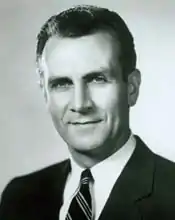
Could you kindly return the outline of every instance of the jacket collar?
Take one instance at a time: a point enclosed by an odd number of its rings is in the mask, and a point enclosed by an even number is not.
[[[48,208],[42,209],[41,216],[48,216],[48,219],[58,219],[59,217],[59,212],[61,207],[63,203],[63,194],[67,178],[71,169],[70,166],[70,161],[68,160],[66,160],[56,165],[51,169],[49,169],[49,176],[44,184],[48,186],[46,188],[45,186],[44,197],[42,192],[43,201],[41,202],[47,205],[45,206]],[[41,219],[43,218],[39,218],[37,219]]]
[[[112,190],[108,200],[98,220],[113,219],[128,219],[126,220],[133,219],[140,219],[139,216],[140,215],[136,205],[136,201],[138,202],[147,197],[151,195],[152,192],[154,173],[155,168],[154,163],[154,155],[147,147],[138,136],[135,136],[137,142],[136,147],[131,157],[115,184]]]
[[[154,173],[155,166],[154,165],[154,155],[151,151],[142,141],[138,136],[135,136],[137,144],[134,152],[123,171],[123,172],[120,177],[117,185],[125,191],[132,200],[137,200],[149,195],[152,191],[152,189]]]

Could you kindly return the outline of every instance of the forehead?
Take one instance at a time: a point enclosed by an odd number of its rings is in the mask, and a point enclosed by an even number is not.
[[[48,75],[54,76],[61,75],[74,77],[72,76],[80,77],[87,73],[96,71],[100,71],[101,69],[105,69],[110,68],[114,60],[114,51],[113,46],[114,48],[114,42],[113,38],[110,34],[106,33],[96,33],[91,35],[75,38],[63,38],[55,36],[50,38],[46,44],[43,54],[45,65],[47,68]],[[115,54],[119,52],[119,47],[115,46]],[[117,59],[115,59],[115,64],[117,64]]]

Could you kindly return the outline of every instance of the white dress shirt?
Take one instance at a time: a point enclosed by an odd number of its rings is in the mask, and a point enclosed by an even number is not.
[[[127,142],[116,152],[112,155],[101,162],[97,164],[90,169],[94,180],[93,185],[91,185],[91,191],[93,203],[94,220],[96,220],[99,218],[100,214],[103,209],[113,187],[132,154],[134,150],[136,145],[136,141],[132,133]],[[65,220],[70,204],[78,189],[81,174],[84,169],[75,162],[70,155],[71,165],[71,172],[68,177],[67,180],[64,191],[63,200],[63,204],[61,208],[60,213],[59,220]]]

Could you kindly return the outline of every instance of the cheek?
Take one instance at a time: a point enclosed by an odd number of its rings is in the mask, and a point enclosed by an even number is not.
[[[69,101],[69,96],[65,94],[61,93],[60,94],[55,92],[56,93],[50,93],[49,96],[48,103],[48,107],[50,112],[53,117],[58,119],[59,120],[64,118],[65,112],[66,112]]]
[[[106,129],[107,128],[115,133],[119,126],[124,123],[127,118],[128,111],[127,108],[127,92],[124,86],[115,84],[110,84],[105,87],[100,89],[95,89],[97,90],[93,92],[93,100],[96,105],[105,117],[106,119],[107,125]]]
[[[112,84],[107,84],[109,85],[105,85],[105,87],[94,88],[91,92],[92,95],[93,93],[92,98],[93,100],[96,105],[97,106],[102,109],[106,112],[110,112],[117,108],[118,104],[119,105],[121,97],[120,98],[121,94],[120,87]]]

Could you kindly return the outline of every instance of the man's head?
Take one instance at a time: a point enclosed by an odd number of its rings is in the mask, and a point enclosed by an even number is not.
[[[140,80],[140,75],[136,69],[136,55],[132,36],[125,23],[117,14],[106,9],[92,6],[79,6],[70,9],[50,18],[43,27],[38,36],[37,53],[37,63],[43,89],[54,124],[57,130],[73,151],[87,152],[94,151],[109,151],[106,146],[115,142],[125,140],[129,130],[129,107],[135,104],[138,95]]]
[[[124,80],[127,80],[128,74],[134,70],[136,66],[136,55],[134,45],[133,38],[127,26],[120,16],[115,12],[107,10],[109,9],[92,6],[76,6],[78,7],[71,8],[57,15],[52,16],[43,26],[38,36],[37,48],[36,52],[37,54],[37,64],[41,57],[46,43],[50,37],[54,36],[74,38],[90,35],[99,31],[104,31],[112,35],[120,48],[120,52],[119,57],[123,71]]]

